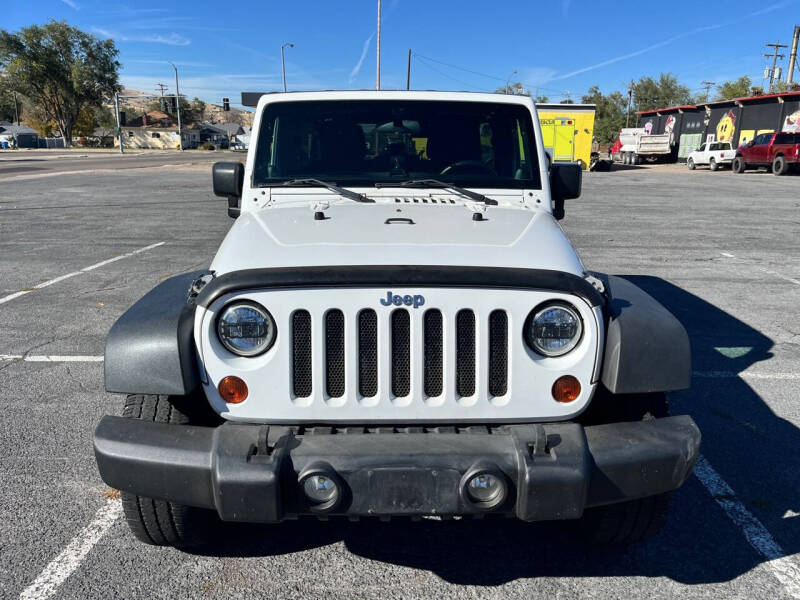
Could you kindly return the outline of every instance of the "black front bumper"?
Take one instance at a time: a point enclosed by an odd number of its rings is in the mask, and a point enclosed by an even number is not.
[[[94,448],[101,477],[111,487],[138,495],[216,510],[225,521],[272,522],[321,511],[306,499],[298,482],[306,474],[319,469],[330,474],[341,485],[340,501],[325,514],[354,516],[465,515],[489,512],[512,514],[525,521],[579,518],[586,507],[620,502],[670,491],[679,487],[691,472],[699,452],[700,432],[688,415],[648,421],[583,427],[572,423],[520,425],[458,433],[443,427],[434,433],[412,428],[405,432],[381,433],[319,433],[296,435],[291,429],[230,423],[215,428],[162,424],[106,415],[95,429]],[[488,509],[472,503],[463,488],[470,473],[486,469],[504,478],[508,491],[504,502]]]

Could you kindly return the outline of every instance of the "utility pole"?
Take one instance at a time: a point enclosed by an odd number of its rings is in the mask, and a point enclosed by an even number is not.
[[[286,76],[285,61],[284,49],[288,46],[288,47],[293,48],[295,44],[291,43],[285,43],[281,45],[281,59],[282,69],[283,89],[285,93],[287,90]]]
[[[15,114],[15,118],[17,127],[20,127],[19,110],[17,98],[16,91],[13,91],[13,97]]]
[[[410,47],[408,51],[407,73],[407,85],[406,89],[410,91],[410,78],[411,66],[412,50]]]
[[[161,98],[160,102],[161,110],[165,112],[166,112],[165,108],[164,93],[168,86],[164,85],[166,84],[159,83],[156,85],[159,87],[160,91]]]
[[[123,138],[121,128],[120,118],[119,97],[118,91],[115,95],[115,109],[117,124],[117,133],[119,144],[120,154],[124,154],[123,143]]]
[[[381,64],[381,0],[378,0],[377,5],[377,63],[376,86],[376,90],[380,90],[380,82],[381,76],[380,72]]]
[[[772,93],[776,72],[777,60],[785,58],[785,55],[779,53],[779,48],[788,48],[788,46],[780,43],[767,43],[765,46],[774,48],[773,54],[763,54],[764,57],[773,59],[771,70],[769,72],[769,92]],[[780,77],[777,78],[779,81]]]
[[[632,99],[634,83],[635,82],[631,81],[628,88],[628,106],[626,116],[626,128],[630,127],[629,126],[629,121],[632,103]]]
[[[793,38],[790,53],[789,64],[787,74],[787,84],[791,85],[794,80],[794,71],[796,64],[798,46],[798,42],[800,39],[800,26],[796,25],[794,28]]]
[[[180,109],[180,97],[178,77],[178,71],[176,65],[170,61],[168,61],[173,67],[175,72],[176,94],[176,100],[175,102],[177,119],[179,139],[179,148],[181,152],[183,151],[182,134],[181,120]]]
[[[715,84],[715,82],[706,81],[702,81],[701,86],[705,87],[706,92],[705,93],[706,101],[710,101],[710,90]]]

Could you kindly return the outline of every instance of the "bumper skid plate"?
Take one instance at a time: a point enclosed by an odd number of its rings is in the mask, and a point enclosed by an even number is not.
[[[700,432],[688,415],[633,423],[621,423],[585,427],[572,423],[513,425],[482,433],[377,433],[295,434],[292,429],[230,423],[214,428],[154,423],[106,415],[95,429],[94,448],[101,477],[111,487],[138,495],[216,510],[225,521],[274,522],[305,513],[358,516],[465,515],[489,512],[512,514],[525,521],[579,518],[587,507],[609,504],[667,492],[679,487],[692,471],[699,452]],[[473,501],[465,488],[470,476],[480,472],[493,474],[506,485],[501,502],[483,504]],[[337,483],[337,500],[319,506],[310,502],[303,493],[303,481],[311,474],[325,474]]]

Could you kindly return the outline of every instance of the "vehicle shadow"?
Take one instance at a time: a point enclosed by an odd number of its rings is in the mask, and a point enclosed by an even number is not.
[[[664,576],[685,584],[727,582],[747,572],[766,560],[748,544],[741,530],[729,519],[698,479],[692,476],[674,496],[670,521],[662,533],[651,541],[630,547],[598,547],[587,544],[574,534],[574,523],[525,524],[514,519],[491,518],[448,521],[371,520],[352,523],[342,520],[300,520],[271,526],[241,525],[226,527],[225,543],[198,552],[218,556],[269,556],[308,550],[342,541],[355,556],[430,571],[450,583],[477,585],[498,585],[518,579],[547,577]],[[738,373],[755,363],[770,359],[771,339],[708,302],[656,277],[626,277],[655,297],[680,319],[691,336],[695,377],[693,389],[671,395],[674,414],[692,414],[704,434],[702,453],[789,555],[800,550],[800,518],[782,519],[786,510],[800,511],[800,459],[796,450],[800,445],[800,430],[774,413]]]

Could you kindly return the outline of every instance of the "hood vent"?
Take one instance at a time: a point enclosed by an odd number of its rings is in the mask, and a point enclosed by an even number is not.
[[[407,197],[399,198],[395,198],[395,203],[404,203],[427,204],[457,204],[457,201],[453,199],[421,198],[417,197]]]

